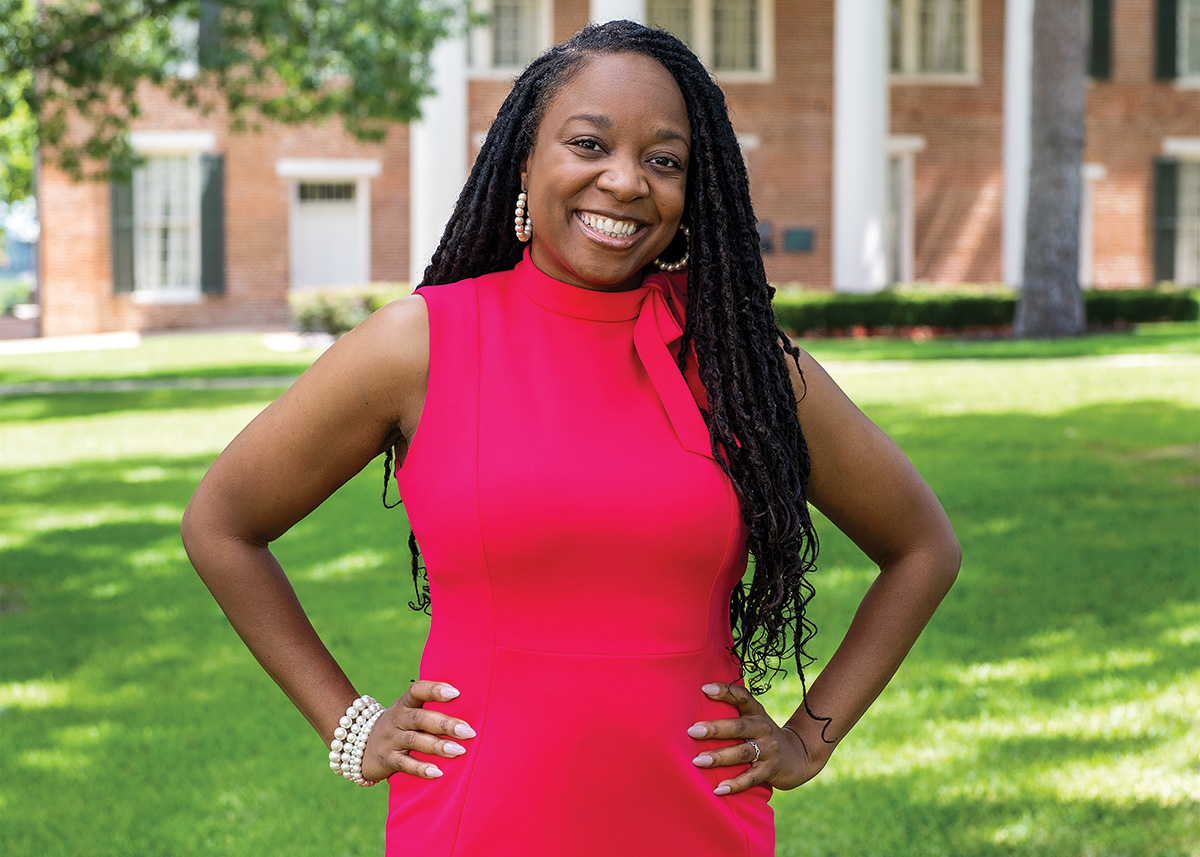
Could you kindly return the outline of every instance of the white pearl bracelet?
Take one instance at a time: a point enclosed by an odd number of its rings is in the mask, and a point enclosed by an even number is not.
[[[340,719],[330,746],[329,764],[332,771],[363,787],[373,786],[378,781],[368,781],[361,775],[361,765],[364,751],[370,731],[386,709],[370,696],[361,696],[352,703]]]

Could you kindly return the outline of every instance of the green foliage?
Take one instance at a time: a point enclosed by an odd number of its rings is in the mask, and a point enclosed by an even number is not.
[[[873,294],[859,294],[789,290],[779,290],[774,300],[777,319],[784,329],[796,333],[843,330],[855,327],[879,328],[928,327],[943,330],[957,330],[1008,325],[1012,321],[1017,299],[1015,291],[1004,289],[888,290]],[[1200,291],[1158,287],[1149,289],[1091,290],[1085,293],[1088,322],[1104,326],[1161,321],[1185,321],[1200,318]]]
[[[369,315],[387,303],[411,293],[411,288],[407,284],[379,283],[360,288],[297,291],[290,294],[289,299],[295,321],[299,330],[306,333],[326,333],[337,337],[354,328]]]
[[[1051,359],[1059,343],[1023,342],[1021,359],[979,360],[991,346],[962,346],[964,359],[921,364],[878,362],[830,367],[844,388],[906,451],[943,500],[965,548],[963,574],[893,681],[812,784],[773,797],[780,857],[887,854],[896,857],[1192,857],[1200,840],[1200,669],[1196,574],[1198,357]],[[3,646],[0,853],[49,857],[378,854],[387,807],[386,787],[358,790],[325,772],[325,747],[244,648],[188,565],[177,532],[186,500],[213,457],[281,388],[248,390],[185,390],[4,397],[0,401],[0,446]],[[315,626],[358,687],[377,696],[398,695],[417,672],[427,618],[409,611],[404,511],[381,508],[379,463],[351,481],[274,546]],[[848,624],[874,569],[849,541],[822,521],[822,554],[813,614],[821,628],[814,650],[825,659]],[[163,343],[186,344],[164,336],[129,351],[78,354],[79,365],[126,356],[128,376],[153,376]],[[174,370],[198,378],[249,351],[207,338]],[[796,706],[799,684],[789,679],[765,700],[776,716]]]
[[[10,314],[16,305],[30,303],[35,283],[32,276],[12,276],[0,275],[0,314]]]
[[[417,118],[420,99],[431,91],[429,52],[454,24],[455,0],[341,0],[337,3],[261,0],[224,4],[211,0],[63,0],[39,4],[32,0],[0,0],[0,187],[10,200],[29,196],[33,141],[74,177],[127,177],[139,160],[128,141],[129,124],[142,114],[138,89],[143,82],[162,87],[172,97],[206,115],[219,108],[226,110],[236,131],[264,120],[295,123],[340,117],[347,130],[361,140],[383,140],[389,124]]]

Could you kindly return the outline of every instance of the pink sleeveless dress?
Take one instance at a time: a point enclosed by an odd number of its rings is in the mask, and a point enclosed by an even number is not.
[[[445,776],[431,781],[400,774],[391,777],[386,844],[388,857],[767,857],[774,854],[774,826],[767,785],[724,798],[711,793],[718,783],[745,768],[700,769],[690,761],[700,752],[730,741],[697,741],[685,733],[695,721],[737,716],[734,707],[707,699],[700,687],[708,681],[738,681],[728,617],[729,594],[747,567],[747,535],[734,490],[715,460],[695,395],[704,395],[696,377],[684,378],[674,362],[686,276],[654,274],[632,292],[599,292],[564,284],[538,271],[527,254],[513,271],[421,289],[430,322],[430,372],[425,409],[397,481],[426,563],[432,599],[431,630],[421,663],[421,678],[450,682],[462,692],[456,700],[428,706],[464,718],[478,733],[458,759],[435,759]]]

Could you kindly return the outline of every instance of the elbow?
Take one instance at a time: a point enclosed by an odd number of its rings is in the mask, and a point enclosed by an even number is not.
[[[937,582],[943,596],[948,592],[957,579],[962,563],[963,554],[961,545],[952,529],[947,525],[946,532],[940,540],[934,551],[935,560],[933,567]]]

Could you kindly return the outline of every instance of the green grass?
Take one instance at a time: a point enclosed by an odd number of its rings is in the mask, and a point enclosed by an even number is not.
[[[921,362],[893,343],[899,361],[859,364],[854,342],[812,343],[849,394],[902,445],[942,498],[965,546],[964,572],[898,676],[816,781],[774,799],[781,855],[992,855],[1010,857],[1180,857],[1200,853],[1200,356],[1173,333],[1158,342],[1171,356],[1105,356],[1144,349],[1138,339],[1091,338],[1062,357],[1063,343],[1012,344],[1015,353]],[[254,663],[188,566],[178,539],[178,520],[192,488],[217,452],[279,389],[13,395],[0,400],[0,772],[0,853],[18,855],[349,855],[381,852],[385,790],[356,790],[326,773],[320,740]],[[408,611],[404,513],[379,506],[380,467],[360,475],[276,545],[317,628],[359,687],[398,694],[416,671],[427,620]],[[821,630],[813,648],[827,658],[871,577],[870,565],[826,524],[814,614]],[[186,378],[215,370],[210,346],[179,359],[166,350],[147,363],[133,349],[124,368],[111,352],[102,377],[152,377],[166,365]],[[785,679],[766,701],[778,713],[796,704],[798,683]],[[232,345],[218,357],[248,376],[251,357],[231,357]]]
[[[156,335],[143,337],[137,347],[22,355],[0,355],[0,383],[6,384],[39,381],[122,379],[126,378],[169,379],[230,377],[261,377],[298,375],[320,354],[319,350],[309,348],[298,351],[273,351],[266,346],[262,335],[249,333],[230,333],[205,335]]]

